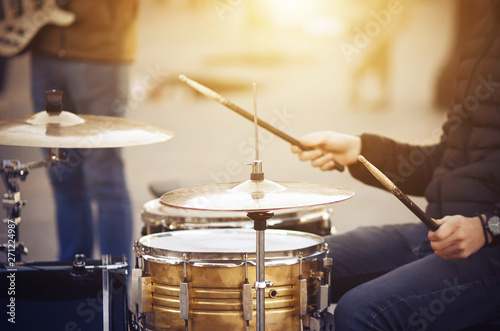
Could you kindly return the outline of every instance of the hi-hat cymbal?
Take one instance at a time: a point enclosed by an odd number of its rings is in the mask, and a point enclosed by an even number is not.
[[[325,205],[345,200],[353,196],[354,192],[349,189],[325,184],[294,182],[275,182],[267,180],[260,181],[248,180],[241,183],[230,183],[210,184],[201,186],[176,189],[163,194],[159,200],[161,204],[172,207],[198,210],[221,211],[250,212],[259,212],[293,208],[299,208],[320,205]]]
[[[109,148],[142,145],[166,141],[172,137],[173,133],[168,130],[155,126],[124,118],[94,115],[78,115],[65,111],[58,113],[50,113],[46,111],[41,111],[31,116],[4,120],[0,121],[0,145],[55,148]]]

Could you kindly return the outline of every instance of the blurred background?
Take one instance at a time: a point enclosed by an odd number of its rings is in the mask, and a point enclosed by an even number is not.
[[[334,130],[354,134],[366,132],[382,134],[398,140],[419,144],[429,144],[436,141],[448,101],[454,62],[453,51],[461,37],[460,15],[468,1],[445,0],[397,1],[328,0],[198,0],[146,0],[140,2],[138,59],[132,66],[132,83],[127,117],[166,128],[174,132],[174,138],[164,143],[124,148],[128,185],[134,208],[134,237],[139,239],[142,226],[141,211],[144,204],[155,198],[149,190],[152,183],[168,189],[217,182],[240,182],[248,179],[251,169],[243,164],[254,159],[254,129],[252,123],[212,100],[202,96],[178,80],[178,75],[183,74],[207,86],[248,111],[253,111],[252,83],[256,83],[259,117],[296,138],[313,131]],[[322,172],[299,160],[291,153],[289,144],[260,129],[260,153],[266,178],[275,181],[296,181],[325,183],[346,187],[355,191],[354,198],[333,205],[333,224],[339,233],[364,225],[418,221],[394,196],[381,190],[368,187],[352,179],[348,172]],[[27,203],[23,210],[19,236],[30,250],[24,260],[47,261],[58,259],[53,198],[45,169],[33,169],[21,186],[21,196]],[[0,95],[0,118],[27,116],[33,112],[30,93],[29,54],[9,58],[4,89]],[[43,159],[45,155],[37,148],[0,146],[0,158],[17,159],[24,163]],[[1,242],[6,241],[6,227],[0,225]],[[425,208],[425,200],[415,196],[417,204]]]

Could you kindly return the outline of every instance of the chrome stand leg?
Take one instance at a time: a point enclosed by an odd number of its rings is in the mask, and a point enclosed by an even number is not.
[[[251,212],[246,215],[251,219],[254,220],[254,228],[256,231],[256,281],[255,285],[256,295],[256,331],[265,331],[265,287],[270,283],[265,281],[265,235],[264,233],[267,226],[267,219],[271,218],[275,214],[267,212]]]

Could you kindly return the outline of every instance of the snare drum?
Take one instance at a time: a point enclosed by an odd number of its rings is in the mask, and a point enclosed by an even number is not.
[[[140,311],[145,314],[145,327],[152,330],[186,330],[186,323],[190,331],[232,330],[245,330],[249,319],[249,330],[255,330],[256,320],[256,293],[254,287],[256,276],[256,231],[240,229],[218,229],[212,230],[173,231],[148,235],[136,241],[134,248],[142,264],[142,277],[140,277]],[[321,285],[323,260],[327,252],[327,245],[321,237],[314,234],[283,230],[267,230],[265,236],[265,280],[274,283],[265,289],[265,325],[267,330],[300,330],[301,317],[312,312],[316,304],[318,290]]]
[[[248,218],[244,212],[210,211],[204,211],[175,208],[168,207],[160,204],[159,199],[155,199],[144,204],[141,212],[141,216],[144,226],[141,233],[145,235],[162,232],[181,230],[234,228],[235,229],[252,229],[255,223]],[[312,233],[322,236],[333,233],[331,220],[332,214],[331,208],[323,206],[306,208],[279,210],[274,212],[275,215],[266,222],[269,229],[279,229],[294,230]]]

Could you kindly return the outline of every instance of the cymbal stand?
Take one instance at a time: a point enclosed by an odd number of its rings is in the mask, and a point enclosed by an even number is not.
[[[59,153],[58,149],[48,149],[47,154],[47,158],[43,160],[21,164],[19,160],[3,160],[0,170],[0,174],[7,192],[3,194],[2,202],[4,209],[6,209],[7,216],[2,222],[7,225],[7,233],[8,243],[0,245],[0,250],[7,252],[7,264],[12,265],[21,260],[21,256],[28,253],[28,249],[23,242],[19,242],[19,227],[21,220],[21,208],[27,203],[21,199],[19,181],[25,181],[30,169],[46,166],[51,167],[56,165],[61,161],[66,161],[65,155]]]
[[[267,226],[267,220],[275,215],[274,213],[266,212],[250,212],[246,215],[254,221],[254,228],[256,231],[256,281],[254,286],[256,293],[256,314],[257,326],[256,330],[261,331],[265,330],[265,288],[274,284],[271,281],[265,280],[265,230]]]
[[[265,280],[265,231],[267,227],[267,220],[274,216],[274,213],[266,211],[247,212],[247,216],[254,221],[254,230],[256,230],[256,281],[254,286],[256,293],[256,331],[265,331],[265,288],[274,284],[271,281]],[[254,119],[255,141],[255,160],[249,165],[252,165],[252,171],[250,177],[251,180],[258,183],[264,181],[264,174],[262,171],[262,162],[259,158],[258,124],[256,94],[256,84],[253,82]],[[251,195],[253,199],[259,199],[263,198],[264,193],[259,192],[255,192]]]

